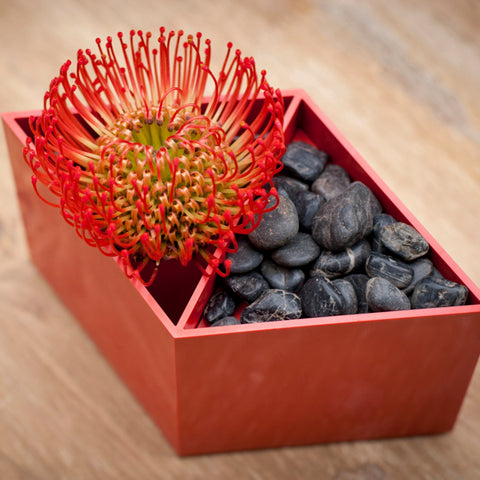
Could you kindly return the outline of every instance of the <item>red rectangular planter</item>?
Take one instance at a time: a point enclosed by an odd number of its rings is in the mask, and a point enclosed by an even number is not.
[[[115,259],[106,257],[82,242],[54,209],[39,201],[31,185],[31,174],[23,159],[22,151],[28,128],[28,117],[40,112],[17,112],[2,115],[27,237],[33,261],[161,429],[179,455],[444,432],[453,427],[480,353],[480,291],[386,186],[303,91],[284,91],[287,106],[285,124],[287,142],[297,139],[308,141],[329,153],[334,162],[344,167],[354,180],[360,180],[372,189],[386,212],[416,228],[429,242],[432,262],[444,276],[467,286],[470,292],[467,305],[458,307],[363,314],[222,327],[206,327],[200,320],[202,310],[214,287],[214,275],[200,275],[195,266],[184,268],[172,261],[163,264],[160,276],[165,281],[149,289],[125,276]]]

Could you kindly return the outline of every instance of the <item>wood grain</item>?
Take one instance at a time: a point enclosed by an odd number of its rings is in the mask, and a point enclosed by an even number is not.
[[[389,0],[315,0],[183,0],[119,1],[112,0],[0,1],[1,111],[39,109],[49,82],[66,58],[74,58],[77,48],[93,47],[95,38],[136,28],[156,30],[160,25],[189,32],[203,31],[212,41],[219,58],[229,40],[245,54],[254,56],[259,67],[267,69],[270,82],[279,88],[303,88],[323,110],[477,285],[480,281],[478,210],[480,203],[480,6],[476,0]],[[1,480],[108,479],[287,479],[378,480],[417,479],[477,480],[480,476],[480,369],[476,372],[454,431],[441,436],[337,444],[179,459],[29,261],[4,139],[0,145],[0,474]]]

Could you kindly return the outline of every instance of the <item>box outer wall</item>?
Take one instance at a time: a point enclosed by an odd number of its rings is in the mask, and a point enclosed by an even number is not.
[[[32,260],[164,433],[177,452],[182,455],[279,446],[445,432],[453,427],[477,361],[480,350],[480,296],[477,288],[378,177],[302,90],[283,92],[288,101],[285,123],[286,140],[302,139],[328,151],[335,162],[345,167],[354,179],[362,181],[371,188],[387,212],[417,228],[430,242],[432,259],[443,274],[456,281],[466,284],[470,291],[470,306],[300,320],[280,324],[250,325],[216,328],[195,328],[203,307],[213,288],[213,275],[201,278],[176,326],[143,285],[127,279],[114,259],[100,255],[77,237],[72,229],[65,226],[57,211],[39,201],[31,186],[31,174],[22,157],[25,132],[16,120],[33,112],[3,114],[6,137]]]
[[[167,316],[142,285],[128,279],[114,259],[104,256],[77,237],[73,229],[67,226],[57,210],[39,200],[31,185],[31,172],[23,159],[24,132],[15,121],[16,114],[10,116],[4,115],[4,127],[28,243],[32,260],[67,307],[75,316],[91,338],[141,403],[160,427],[174,448],[178,450],[177,381],[175,363],[175,328]],[[29,117],[23,113],[22,118]]]

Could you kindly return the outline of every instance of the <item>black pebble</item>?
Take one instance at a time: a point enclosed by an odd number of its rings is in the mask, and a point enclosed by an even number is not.
[[[207,304],[204,310],[204,317],[210,324],[222,318],[233,315],[236,307],[235,302],[231,296],[224,291],[220,291],[212,295]]]
[[[253,247],[246,236],[236,236],[238,247],[237,252],[227,254],[226,259],[231,261],[230,274],[234,275],[237,274],[241,274],[249,272],[253,270],[259,266],[263,260],[263,254],[253,248]]]
[[[413,227],[402,222],[396,222],[389,225],[385,225],[380,228],[378,233],[378,237],[381,243],[389,250],[402,259],[407,261],[411,261],[425,255],[429,249],[429,245],[425,238],[418,233]]]
[[[269,259],[265,259],[261,266],[261,273],[273,289],[280,289],[295,292],[302,286],[305,276],[304,272],[299,268],[290,269],[279,265]]]
[[[417,309],[424,308],[443,307],[465,305],[468,295],[468,289],[463,285],[437,277],[427,277],[420,281],[416,286],[411,297],[412,306]]]
[[[232,275],[225,278],[224,283],[232,292],[240,297],[247,302],[250,303],[257,299],[262,293],[270,288],[268,283],[260,273],[256,272],[252,272],[241,275]]]
[[[350,185],[351,181],[349,176],[345,169],[338,165],[334,164],[328,164],[320,175],[313,183],[311,187],[312,192],[319,194],[326,198],[326,200],[330,200],[341,193]]]
[[[381,277],[389,281],[399,288],[405,288],[410,284],[413,278],[413,269],[407,264],[390,256],[382,254],[373,251],[367,260],[365,266],[366,273],[371,277]]]
[[[303,191],[309,191],[309,185],[297,179],[288,176],[282,175],[273,177],[273,184],[277,189],[279,193],[282,191],[286,193],[289,198],[293,201],[298,192]]]
[[[321,195],[308,191],[298,191],[293,200],[297,210],[299,219],[300,226],[308,232],[311,232],[313,219],[318,211],[321,205],[326,202],[326,199]]]
[[[364,313],[368,312],[368,306],[366,298],[366,285],[370,278],[366,274],[360,273],[351,273],[353,274],[345,275],[344,279],[351,283],[355,291],[357,297],[358,307],[358,313]]]
[[[215,321],[211,325],[212,327],[217,326],[235,325],[239,325],[241,323],[237,318],[232,316],[228,316]]]
[[[379,238],[379,232],[381,228],[385,225],[389,225],[396,222],[396,219],[392,216],[385,213],[381,213],[374,216],[373,223],[373,235],[372,242],[371,246],[373,251],[381,253],[387,253],[388,251],[384,245],[381,242]]]
[[[374,312],[406,310],[411,308],[409,299],[406,294],[390,282],[384,278],[378,277],[374,277],[369,280],[366,286],[366,297],[369,309]]]
[[[304,266],[316,259],[320,253],[320,246],[313,240],[312,236],[306,233],[300,232],[287,244],[271,253],[272,260],[279,265],[290,268]]]
[[[289,144],[286,151],[281,160],[284,166],[286,172],[305,182],[310,183],[314,181],[320,174],[323,170],[328,160],[328,155],[324,152],[307,143],[298,141]]]
[[[312,235],[319,245],[328,250],[337,251],[350,247],[368,235],[373,230],[373,217],[377,209],[378,202],[374,197],[370,189],[360,182],[354,182],[342,193],[323,204],[320,208],[313,220],[312,229]]]
[[[246,307],[241,314],[241,323],[254,323],[276,321],[292,319],[297,319],[302,317],[302,311],[300,299],[296,294],[276,289],[272,289],[265,292],[254,302]]]
[[[256,229],[251,232],[248,237],[251,243],[257,248],[261,250],[272,250],[280,247],[288,243],[295,237],[299,230],[299,224],[298,215],[295,206],[291,200],[287,197],[279,195],[278,205],[274,210],[264,213],[260,222]],[[273,196],[269,203],[275,202]]]
[[[352,284],[343,278],[340,278],[332,281],[332,283],[337,287],[343,297],[343,307],[342,314],[354,314],[358,313],[358,301],[356,293],[354,288]]]
[[[314,263],[310,271],[310,276],[322,275],[331,279],[340,277],[360,268],[364,265],[371,252],[370,243],[366,240],[362,240],[350,248],[339,252],[334,252],[327,250],[323,251]]]
[[[388,214],[384,213],[380,213],[380,214],[375,215],[373,221],[373,229],[374,237],[378,239],[380,229],[384,226],[389,225],[390,225],[397,222],[396,221],[394,217]]]
[[[432,275],[434,271],[433,263],[429,259],[425,258],[420,258],[408,264],[413,269],[413,276],[412,280],[408,286],[402,290],[408,295],[413,291],[415,287],[422,279]]]
[[[302,304],[303,311],[305,316],[311,318],[316,317],[340,315],[344,313],[345,305],[345,301],[341,292],[333,282],[326,278],[321,276],[317,276],[306,281],[299,293]]]

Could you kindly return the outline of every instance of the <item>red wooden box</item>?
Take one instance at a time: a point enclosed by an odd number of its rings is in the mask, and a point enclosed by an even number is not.
[[[334,161],[347,169],[353,179],[362,181],[372,189],[387,213],[415,227],[430,243],[432,260],[443,275],[468,287],[470,293],[467,306],[382,313],[374,313],[235,326],[207,327],[198,321],[214,285],[215,276],[201,276],[195,267],[184,268],[171,261],[165,263],[156,284],[149,288],[127,278],[115,260],[104,256],[81,241],[56,210],[39,201],[31,185],[31,174],[23,159],[22,152],[30,115],[39,112],[17,112],[2,115],[28,241],[33,261],[98,346],[180,455],[444,432],[452,429],[480,353],[480,291],[386,186],[303,91],[284,91],[287,108],[285,128],[287,142],[296,139],[306,140],[329,152]]]

